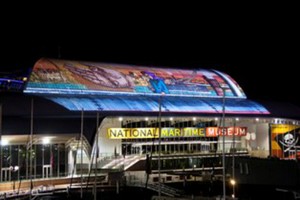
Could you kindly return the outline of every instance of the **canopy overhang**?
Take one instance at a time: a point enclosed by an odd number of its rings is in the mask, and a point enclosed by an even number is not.
[[[217,98],[178,97],[154,96],[138,96],[104,95],[102,96],[47,96],[46,98],[51,100],[59,104],[72,111],[78,111],[83,110],[88,111],[92,111],[131,112],[159,112],[159,104],[161,104],[161,112],[180,113],[192,113],[215,114],[219,114],[223,112],[223,99]],[[224,99],[224,110],[226,114],[269,114],[268,110],[258,103],[247,99],[239,99],[233,98],[233,99]]]

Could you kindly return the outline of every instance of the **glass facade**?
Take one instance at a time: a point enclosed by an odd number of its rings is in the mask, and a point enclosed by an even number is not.
[[[174,137],[161,137],[161,150],[163,154],[189,153],[193,153],[200,152],[204,153],[217,151],[217,147],[218,137],[214,137],[184,136],[177,137],[173,136]],[[158,138],[140,138],[122,139],[122,155],[139,154],[157,154],[159,151],[159,145]],[[209,126],[216,126],[215,122],[211,121],[198,123],[191,121],[180,122],[162,121],[162,129],[166,128],[170,128],[170,130],[177,128],[179,130],[184,128],[188,128],[192,129],[197,128],[203,128]],[[127,128],[127,130],[137,128],[158,127],[158,122],[148,122],[144,121],[134,122],[127,122],[122,123],[122,128]]]
[[[67,174],[66,170],[67,160],[68,162],[66,151],[67,153],[67,149],[65,144],[54,143],[52,144],[37,144],[33,145],[32,150],[33,151],[27,150],[27,146],[23,144],[18,144],[8,145],[2,146],[1,150],[2,159],[1,157],[2,164],[2,168],[1,181],[12,181],[19,180],[30,179],[30,167],[32,171],[32,178],[46,178],[66,176]],[[32,152],[32,168],[31,168],[30,163],[30,152]]]

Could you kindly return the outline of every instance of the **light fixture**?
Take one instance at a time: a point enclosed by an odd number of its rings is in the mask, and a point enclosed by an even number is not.
[[[9,144],[9,141],[7,140],[2,139],[1,141],[1,145],[4,146],[5,146]]]
[[[42,140],[43,144],[49,144],[50,142],[50,138],[48,137],[44,137]]]
[[[19,170],[19,166],[14,166],[14,170],[15,172]]]
[[[118,120],[121,121],[123,120],[123,117],[119,117]]]
[[[234,186],[236,183],[237,182],[233,179],[230,179],[230,184]]]

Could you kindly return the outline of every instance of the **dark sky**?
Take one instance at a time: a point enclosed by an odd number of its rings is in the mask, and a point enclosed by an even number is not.
[[[102,21],[92,24],[77,23],[62,20],[58,23],[48,23],[44,26],[16,27],[12,30],[5,29],[1,37],[1,71],[12,71],[28,69],[32,67],[35,61],[41,57],[46,57],[79,60],[157,66],[168,66],[176,68],[208,68],[217,69],[229,74],[238,82],[250,99],[263,99],[275,101],[282,101],[300,104],[299,92],[300,78],[298,70],[299,66],[299,31],[295,24],[280,17],[275,18],[269,17],[252,20],[251,16],[246,20],[242,20],[235,16],[227,21],[218,19],[214,21],[203,24],[201,20],[191,21],[179,18],[156,19],[155,23],[148,19],[147,22],[137,20],[133,23],[126,19],[119,19],[106,23]]]

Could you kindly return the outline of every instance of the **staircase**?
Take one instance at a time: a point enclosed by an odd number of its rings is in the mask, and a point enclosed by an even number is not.
[[[179,189],[174,188],[162,183],[148,183],[146,187],[146,182],[145,178],[141,178],[141,176],[130,175],[126,175],[126,185],[128,186],[135,187],[147,188],[148,189],[157,192],[160,190],[161,194],[171,197],[179,197],[183,195],[185,193],[181,190],[177,190]]]
[[[112,157],[101,160],[98,166],[103,169],[122,169],[126,170],[130,167],[136,163],[140,160],[145,159],[145,156],[139,155],[129,155],[125,157],[121,156],[115,157]]]

